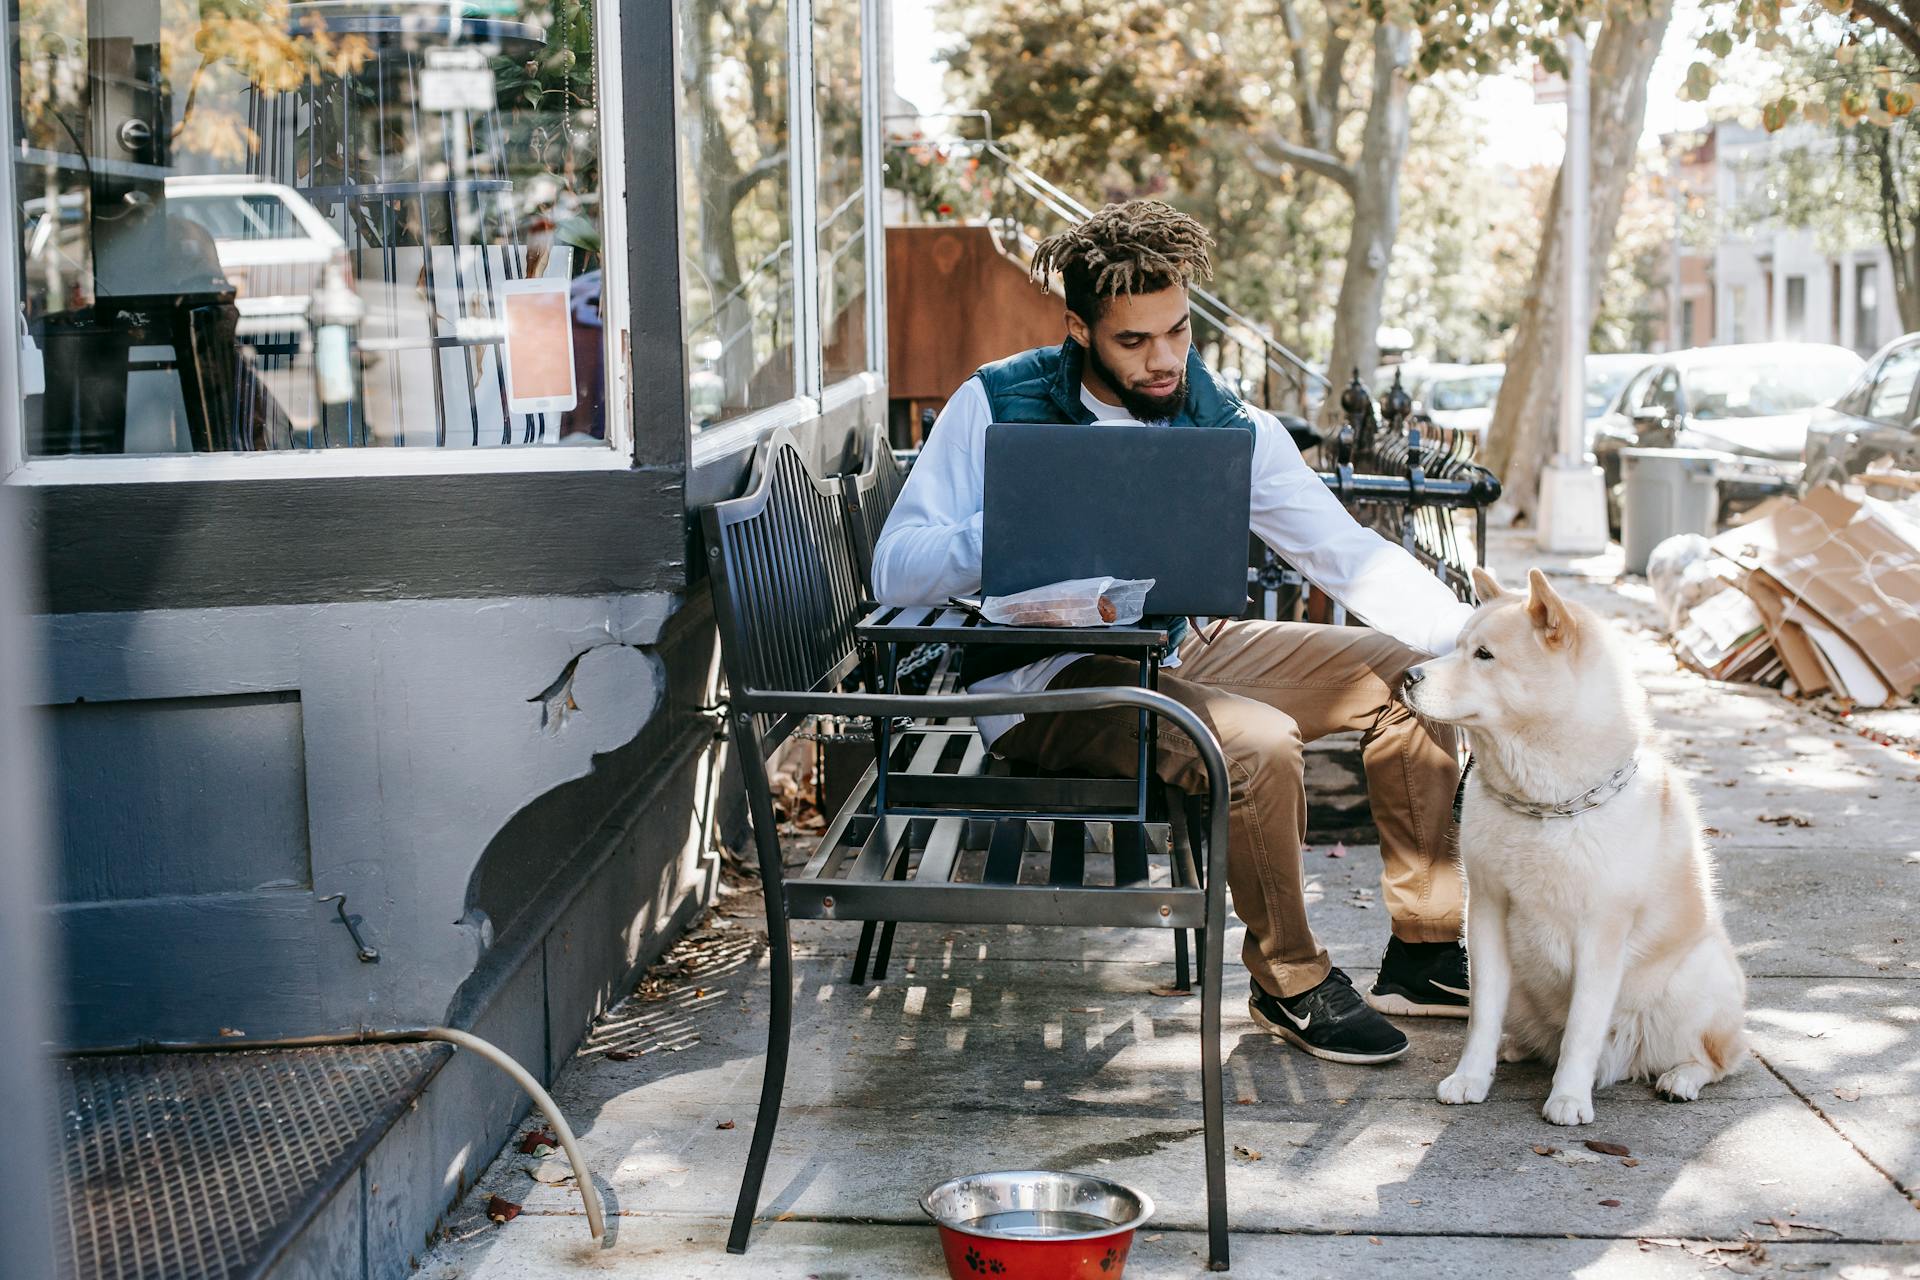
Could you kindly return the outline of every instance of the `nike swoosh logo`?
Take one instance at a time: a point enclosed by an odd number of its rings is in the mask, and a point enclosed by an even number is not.
[[[1298,1018],[1281,1004],[1280,1010],[1287,1019],[1294,1024],[1297,1030],[1304,1032],[1311,1025],[1312,1015],[1308,1015],[1304,1018]]]
[[[1469,990],[1450,986],[1436,981],[1430,981],[1430,985],[1441,991],[1465,998],[1470,996]]]

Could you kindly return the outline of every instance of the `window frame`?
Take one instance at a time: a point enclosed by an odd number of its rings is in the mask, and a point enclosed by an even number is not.
[[[690,507],[729,493],[742,459],[777,429],[800,430],[818,419],[834,416],[861,400],[885,392],[886,338],[883,148],[880,123],[884,105],[878,33],[882,0],[860,0],[861,50],[862,181],[864,190],[867,333],[865,370],[826,384],[820,318],[818,208],[818,140],[813,35],[814,0],[787,0],[789,233],[793,244],[794,395],[698,431],[682,412],[689,473],[687,500]],[[675,223],[676,271],[684,314],[687,294],[684,211],[677,211]],[[675,190],[686,174],[677,94],[675,100]],[[677,87],[682,71],[677,5],[675,9],[672,46]]]
[[[290,479],[356,479],[392,476],[447,476],[630,470],[644,461],[632,410],[635,401],[634,320],[630,307],[629,212],[626,173],[628,104],[624,79],[622,6],[615,0],[594,5],[595,113],[599,131],[603,366],[606,383],[606,441],[590,446],[519,446],[458,450],[432,447],[354,448],[142,455],[27,456],[18,371],[18,332],[0,344],[0,384],[12,400],[0,406],[0,482],[35,487],[123,483]],[[5,156],[0,182],[0,206],[7,210],[6,263],[0,266],[0,309],[12,319],[23,301],[17,270],[20,230],[15,213],[12,111],[0,112],[0,156]],[[0,101],[13,102],[11,52],[0,69]]]
[[[1910,360],[1920,366],[1920,342],[1894,348],[1883,355],[1873,369],[1858,411],[1860,416],[1869,420],[1893,426],[1903,426],[1913,419],[1916,397],[1920,397],[1920,372],[1917,372],[1904,403],[1897,407],[1891,416],[1882,416],[1874,410],[1880,388],[1889,367],[1897,361]]]

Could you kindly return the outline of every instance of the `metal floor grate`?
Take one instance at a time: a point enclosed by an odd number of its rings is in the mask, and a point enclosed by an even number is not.
[[[64,1280],[235,1280],[260,1274],[410,1105],[453,1052],[446,1044],[380,1044],[253,1052],[149,1054],[66,1059],[60,1069],[64,1197],[56,1207],[56,1244]]]

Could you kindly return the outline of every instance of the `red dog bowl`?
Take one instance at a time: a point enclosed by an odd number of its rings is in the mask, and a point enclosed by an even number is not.
[[[1148,1197],[1123,1185],[1086,1174],[1045,1171],[1015,1171],[973,1174],[944,1182],[921,1197],[922,1207],[937,1223],[949,1273],[956,1280],[1119,1280],[1136,1230],[1151,1216],[1154,1207]]]

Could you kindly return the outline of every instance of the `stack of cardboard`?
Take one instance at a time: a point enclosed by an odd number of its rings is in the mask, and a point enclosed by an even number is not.
[[[1803,695],[1828,694],[1861,706],[1878,706],[1910,697],[1920,685],[1920,527],[1886,504],[1852,498],[1825,486],[1798,502],[1785,502],[1758,519],[1720,535],[1711,544],[1730,587],[1696,605],[1675,638],[1682,659],[1714,677],[1776,684]]]

